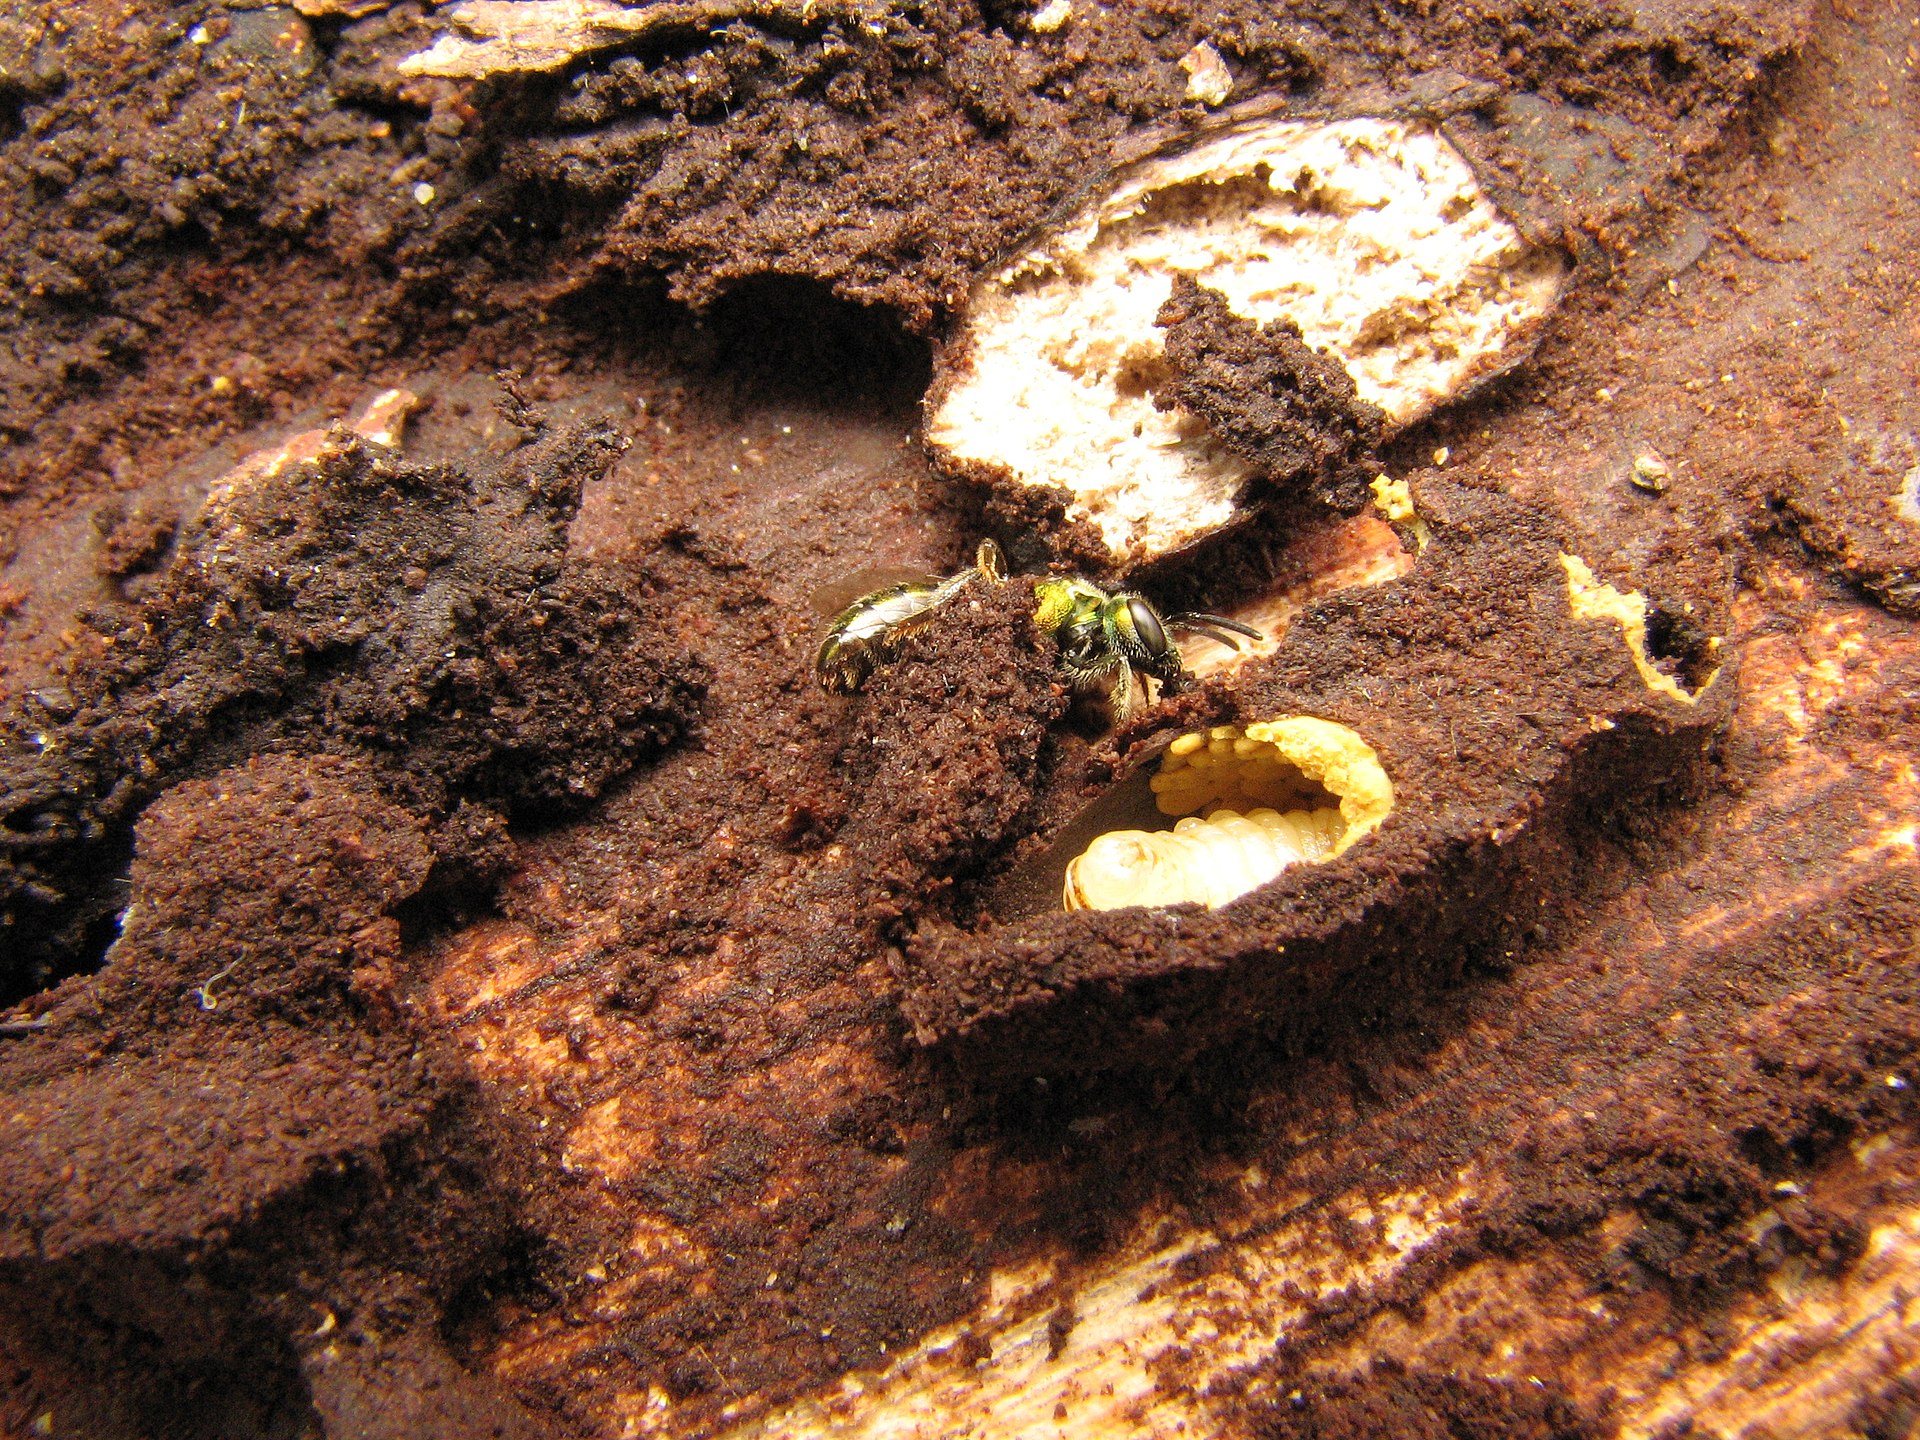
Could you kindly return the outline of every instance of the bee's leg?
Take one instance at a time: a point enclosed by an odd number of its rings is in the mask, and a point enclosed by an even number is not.
[[[975,564],[939,582],[931,593],[928,609],[932,609],[948,603],[976,580],[982,580],[994,584],[1003,583],[1007,576],[1006,562],[999,546],[991,538],[981,542],[976,552]]]
[[[1134,697],[1137,679],[1133,668],[1123,660],[1116,660],[1112,666],[1115,676],[1109,690],[1109,701],[1113,724],[1117,727],[1124,724],[1135,712],[1136,706]]]
[[[988,538],[981,541],[976,551],[975,573],[990,582],[997,584],[1006,581],[1008,573],[1005,555],[995,540]]]

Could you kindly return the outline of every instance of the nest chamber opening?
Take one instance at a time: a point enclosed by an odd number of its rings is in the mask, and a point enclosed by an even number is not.
[[[1066,867],[1062,900],[1068,910],[1199,903],[1215,909],[1269,882],[1295,864],[1321,862],[1342,853],[1379,826],[1393,808],[1393,787],[1371,746],[1348,726],[1310,716],[1288,716],[1242,726],[1222,725],[1181,735],[1168,746],[1150,783],[1159,814],[1178,818],[1169,830],[1119,829],[1099,834]]]

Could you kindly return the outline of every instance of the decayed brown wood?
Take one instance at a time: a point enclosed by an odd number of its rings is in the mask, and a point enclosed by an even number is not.
[[[1767,605],[1751,596],[1740,607],[1737,734],[1770,757],[1768,777],[1712,820],[1722,842],[1619,898],[1557,959],[1528,977],[1511,1012],[1485,1015],[1426,1059],[1432,1085],[1297,1156],[1285,1175],[1253,1167],[1207,1180],[1236,1187],[1244,1203],[1226,1224],[1200,1225],[1176,1211],[1141,1214],[1131,1240],[1086,1269],[1041,1261],[993,1275],[982,1309],[924,1339],[881,1371],[848,1376],[835,1391],[749,1422],[740,1434],[967,1435],[1209,1433],[1221,1420],[1200,1391],[1261,1360],[1334,1296],[1365,1321],[1347,1338],[1308,1343],[1312,1374],[1360,1373],[1383,1357],[1458,1366],[1462,1342],[1484,1341],[1476,1374],[1524,1383],[1541,1377],[1638,1438],[1686,1416],[1725,1435],[1835,1434],[1862,1397],[1920,1366],[1909,1297],[1920,1288],[1920,1152],[1905,1133],[1863,1134],[1745,1224],[1762,1241],[1808,1192],[1848,1215],[1866,1239],[1860,1261],[1838,1277],[1792,1261],[1726,1309],[1714,1344],[1657,1292],[1607,1296],[1548,1243],[1514,1256],[1449,1257],[1461,1234],[1524,1185],[1541,1127],[1590,1127],[1614,1106],[1646,1106],[1705,1082],[1673,1064],[1667,1037],[1687,1021],[1684,977],[1750,969],[1756,957],[1893,888],[1920,888],[1920,774],[1905,747],[1888,744],[1839,764],[1807,739],[1836,711],[1877,705],[1920,664],[1920,640],[1872,608],[1836,602],[1810,606],[1795,629],[1770,634]],[[595,943],[587,932],[532,965],[525,937],[486,935],[449,960],[444,983],[485,975],[446,1015],[559,971]],[[615,1177],[647,1164],[648,1132],[609,1121],[581,1126],[569,1153],[581,1168]],[[520,1380],[565,1364],[586,1337],[577,1326],[533,1328],[496,1358],[502,1373]],[[1706,1038],[1704,1048],[1731,1057],[1824,997],[1790,986],[1745,1013],[1736,1031]],[[1835,822],[1791,875],[1779,873],[1776,855],[1810,806]],[[618,1413],[636,1433],[673,1433],[676,1409],[661,1395],[637,1394]],[[1445,1160],[1431,1117],[1471,1115],[1477,1154],[1464,1166]],[[635,1238],[661,1264],[701,1263],[693,1237],[656,1225]],[[1543,1028],[1569,1037],[1568,1074],[1529,1075]],[[524,1076],[542,1071],[541,1055],[524,1047],[481,1063]],[[1630,1235],[1637,1223],[1625,1209],[1599,1222],[1598,1235]],[[1850,955],[1855,966],[1908,964],[1911,952]],[[1048,1329],[1064,1295],[1073,1317],[1063,1344]],[[1382,1186],[1370,1162],[1390,1154],[1403,1181]],[[1727,875],[1775,876],[1730,899]],[[1805,588],[1784,570],[1771,578],[1789,595]],[[1878,1083],[1897,1087],[1920,1079],[1890,1071]],[[1421,1308],[1404,1311],[1410,1282]]]
[[[1210,1433],[1239,1424],[1237,1408],[1396,1358],[1415,1368],[1548,1388],[1627,1436],[1656,1436],[1690,1420],[1701,1434],[1780,1437],[1849,1434],[1862,1403],[1920,1371],[1910,1296],[1920,1289],[1920,1147],[1901,1122],[1857,1129],[1781,1176],[1768,1200],[1725,1226],[1758,1259],[1710,1294],[1627,1278],[1650,1242],[1649,1218],[1616,1191],[1577,1223],[1485,1240],[1487,1216],[1532,1213],[1550,1153],[1605,1154],[1624,1137],[1678,1162],[1762,1083],[1789,1101],[1828,1045],[1817,1022],[1880,990],[1888,1037],[1901,1034],[1920,885],[1920,777],[1902,721],[1920,664],[1914,631],[1885,610],[1830,589],[1794,554],[1749,566],[1723,650],[1738,701],[1725,744],[1734,785],[1674,821],[1670,856],[1653,840],[1573,933],[1466,1012],[1466,1023],[1378,1078],[1389,1099],[1298,1133],[1282,1167],[1260,1163],[1191,1177],[1202,1202],[1165,1190],[1097,1260],[1056,1252],[1012,1261],[984,1281],[984,1303],[890,1359],[773,1413],[733,1381],[745,1358],[717,1350],[701,1414],[738,1417],[741,1434],[973,1435]],[[1484,477],[1601,532],[1617,553],[1694,563],[1708,547],[1713,517],[1752,503],[1738,488],[1775,463],[1771,428],[1797,416],[1798,341],[1764,352],[1763,379],[1729,402],[1714,392],[1757,366],[1755,336],[1794,336],[1805,323],[1854,335],[1854,366],[1831,373],[1822,396],[1834,415],[1819,463],[1844,466],[1852,428],[1913,423],[1893,332],[1878,321],[1836,248],[1813,248],[1803,270],[1735,255],[1621,325],[1621,356],[1597,360],[1553,393],[1574,408],[1515,413],[1465,461]],[[645,1268],[608,1288],[584,1324],[531,1320],[500,1340],[490,1363],[520,1384],[561,1377],[645,1307],[647,1276],[696,1275],[715,1262],[692,1233],[651,1216],[630,1231]],[[1778,124],[1803,137],[1866,121],[1911,138],[1891,92],[1818,88],[1878,44],[1858,19],[1828,15]],[[1813,225],[1842,235],[1878,183],[1855,154],[1788,147],[1755,164]],[[565,1153],[584,1176],[631,1177],[683,1119],[610,1100],[583,1116]],[[509,926],[442,956],[445,993],[505,993],[482,975],[508,956],[516,984],[534,987],[592,949],[587,929],[556,950]],[[537,1084],[558,1045],[510,1023],[488,1031],[481,1069],[503,1085]],[[664,1389],[605,1394],[589,1408],[606,1429],[669,1435],[690,1417]],[[825,1083],[852,1092],[878,1079],[855,1050],[809,1053],[768,1077],[765,1096]],[[977,1188],[1023,1204],[1016,1164],[977,1151],[961,1159]],[[1891,1066],[1856,1078],[1897,1116],[1917,1076]],[[1657,510],[1628,473],[1650,446],[1673,476]],[[1810,1217],[1847,1237],[1837,1256],[1805,1238]],[[446,1023],[478,1029],[456,1004]]]
[[[1920,1381],[1920,1157],[1910,1101],[1920,1083],[1920,765],[1914,747],[1920,632],[1904,618],[1920,557],[1910,258],[1919,232],[1911,6],[1822,11],[1813,43],[1712,160],[1715,191],[1648,244],[1716,235],[1683,261],[1619,250],[1620,273],[1588,275],[1532,368],[1383,461],[1418,494],[1497,489],[1545,513],[1600,577],[1659,597],[1677,628],[1719,630],[1713,697],[1733,712],[1707,774],[1675,774],[1671,803],[1622,805],[1589,783],[1560,843],[1569,895],[1478,895],[1487,923],[1402,998],[1335,994],[1311,1040],[1077,1089],[989,1084],[912,1049],[885,927],[915,883],[888,827],[937,849],[955,815],[1000,828],[966,863],[1011,847],[1033,757],[1067,731],[1032,722],[1013,761],[991,748],[995,721],[1040,714],[1051,672],[1009,639],[1018,606],[956,619],[945,659],[996,643],[1012,677],[910,667],[845,710],[805,689],[808,588],[829,551],[964,545],[956,514],[935,517],[898,415],[764,408],[694,394],[670,421],[643,413],[627,467],[600,478],[573,530],[576,561],[615,558],[673,602],[643,617],[648,641],[710,660],[708,730],[647,761],[582,817],[467,836],[476,873],[511,849],[496,911],[403,945],[394,915],[351,931],[352,997],[300,1032],[312,1051],[439,1068],[419,1114],[327,1132],[332,1096],[309,1090],[284,1174],[257,1167],[211,1199],[181,1154],[227,1121],[199,1093],[279,1094],[237,1049],[219,1074],[123,1051],[79,979],[6,1033],[24,1056],[80,1036],[12,1090],[8,1287],[40,1308],[0,1326],[16,1392],[61,1394],[60,1425],[108,1383],[84,1373],[89,1344],[136,1379],[150,1332],[196,1385],[234,1355],[279,1365],[273,1384],[344,1431],[394,1398],[454,1396],[435,1423],[464,1434],[460,1408],[598,1435],[1276,1435],[1340,1384],[1398,1372],[1563,1404],[1587,1432],[1780,1439],[1866,1433],[1865,1409]],[[780,34],[882,13],[867,6],[476,4],[464,8],[480,41],[450,73],[550,68],[662,24],[687,37],[743,15]],[[1417,571],[1418,558],[1372,518],[1325,531],[1257,620],[1276,635],[1301,615]],[[151,909],[107,977],[213,1052],[224,967],[141,991]],[[92,1180],[41,1140],[93,1108],[125,1148]],[[1476,690],[1462,683],[1431,693],[1433,734],[1470,762]],[[209,803],[206,836],[313,854]],[[579,366],[592,386],[646,390],[627,352]],[[1008,808],[972,818],[953,774],[973,762]],[[103,1296],[143,1299],[156,1310],[54,1332]],[[358,426],[395,441],[412,397],[390,390]],[[253,458],[255,475],[317,454],[316,431]],[[283,754],[245,794],[291,794],[302,766]],[[344,803],[328,864],[367,853]],[[181,856],[198,787],[164,815]],[[389,823],[427,874],[426,831]],[[320,943],[331,912],[299,896]],[[1523,666],[1485,679],[1523,695]],[[221,916],[220,877],[194,875]]]

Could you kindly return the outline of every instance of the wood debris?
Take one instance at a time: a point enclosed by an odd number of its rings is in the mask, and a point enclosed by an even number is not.
[[[889,7],[874,0],[708,0],[634,7],[599,0],[469,0],[447,12],[456,32],[442,36],[429,48],[398,62],[403,75],[477,80],[495,74],[549,72],[649,33],[710,30],[740,20],[770,20],[803,27],[840,19],[877,27],[887,18]]]

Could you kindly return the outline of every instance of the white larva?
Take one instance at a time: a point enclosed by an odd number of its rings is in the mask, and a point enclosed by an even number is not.
[[[1170,832],[1118,831],[1099,836],[1068,870],[1065,899],[1067,909],[1109,909],[1132,905],[1161,906],[1197,901],[1214,909],[1272,880],[1292,864],[1322,859],[1331,852],[1345,827],[1338,810],[1278,812],[1263,806],[1244,815],[1224,807],[1205,817],[1183,817]]]
[[[1350,728],[1312,717],[1292,716],[1242,727],[1221,726],[1179,737],[1169,746],[1151,783],[1161,813],[1184,816],[1167,831],[1122,830],[1100,835],[1066,869],[1063,898],[1066,910],[1200,903],[1215,909],[1273,880],[1290,866],[1330,859],[1376,828],[1393,808],[1393,790],[1371,747]],[[1335,804],[1298,803],[1313,790]]]

